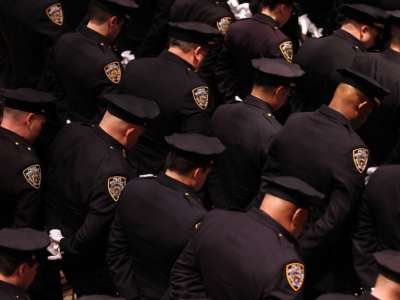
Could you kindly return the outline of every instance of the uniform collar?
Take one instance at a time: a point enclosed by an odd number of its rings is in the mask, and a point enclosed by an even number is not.
[[[243,102],[247,104],[258,108],[268,113],[271,113],[272,115],[272,109],[271,105],[254,96],[250,95],[248,96],[247,96]]]
[[[126,155],[124,146],[121,144],[111,136],[98,126],[94,125],[92,125],[92,127],[94,130],[95,134],[101,138],[106,144],[110,149],[118,149],[122,151],[124,156]]]
[[[103,46],[105,45],[109,45],[110,44],[107,40],[106,37],[99,33],[91,29],[86,26],[80,26],[82,27],[78,28],[78,32],[79,32],[86,37],[97,42],[98,43]]]
[[[388,59],[397,63],[400,63],[400,53],[396,51],[395,51],[389,47],[390,48],[385,49],[382,53],[383,56]]]
[[[7,283],[3,281],[0,281],[0,290],[10,293],[16,298],[14,299],[22,299],[20,300],[28,299],[27,296],[27,295],[24,291],[17,287],[11,284]]]
[[[0,127],[0,135],[4,136],[7,139],[12,143],[18,146],[18,145],[22,145],[27,147],[29,150],[31,147],[31,146],[27,140],[21,136],[9,130],[2,127]]]
[[[279,235],[277,236],[285,236],[286,238],[297,246],[298,242],[296,238],[290,233],[281,225],[277,222],[271,217],[267,214],[261,210],[256,208],[251,208],[246,214],[250,217],[267,226],[271,228],[272,227],[274,231]]]
[[[358,49],[362,50],[360,51],[365,51],[367,50],[363,44],[359,40],[349,33],[345,31],[342,29],[337,29],[333,34],[341,39],[345,40],[353,44],[353,48]]]
[[[349,120],[345,118],[342,114],[331,108],[326,105],[323,105],[316,111],[327,117],[330,119],[332,119],[349,128],[351,128],[351,124]]]
[[[181,58],[175,54],[166,50],[165,50],[158,56],[164,59],[181,65],[185,67],[189,70],[193,71],[193,66],[191,65],[186,61]]]
[[[158,177],[157,176],[159,182],[163,185],[173,189],[179,192],[185,193],[196,194],[198,193],[193,189],[193,188],[182,183],[176,180],[171,177],[167,176],[164,172],[161,172]]]
[[[254,15],[253,18],[254,19],[258,21],[271,26],[275,29],[279,29],[278,23],[269,16],[261,13],[258,13]]]

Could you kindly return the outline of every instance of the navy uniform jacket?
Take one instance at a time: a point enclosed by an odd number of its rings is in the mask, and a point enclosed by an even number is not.
[[[14,88],[21,87],[35,87],[39,80],[45,64],[45,60],[47,52],[64,29],[64,15],[62,6],[58,0],[2,0],[0,3],[0,87]]]
[[[307,39],[294,58],[294,62],[300,65],[305,70],[306,74],[299,85],[301,96],[302,111],[312,111],[319,108],[323,104],[328,104],[333,96],[335,90],[341,79],[340,75],[336,70],[350,66],[356,54],[366,50],[359,40],[343,30],[339,29],[329,36],[318,39]]]
[[[15,286],[2,281],[0,281],[0,299],[5,300],[28,300],[30,299],[28,295],[23,291]]]
[[[136,175],[127,160],[124,147],[98,127],[71,123],[64,128],[57,137],[51,149],[48,174],[52,178],[48,182],[45,198],[48,211],[48,225],[50,229],[60,229],[65,237],[61,242],[61,247],[65,261],[79,262],[79,268],[83,265],[98,264],[104,261],[106,245],[108,238],[109,230],[120,193],[128,180]]]
[[[226,77],[224,81],[219,84],[222,90],[227,89],[230,94],[246,97],[250,93],[253,82],[253,69],[251,65],[251,59],[264,57],[271,58],[283,58],[290,62],[293,57],[293,51],[292,42],[279,28],[276,22],[268,16],[261,14],[256,14],[251,18],[237,21],[230,26],[227,33],[225,42],[228,52],[224,52],[221,55],[218,71],[222,77]],[[225,57],[229,55],[231,59]],[[226,65],[231,64],[232,66]]]
[[[0,169],[0,189],[2,196],[2,206],[0,212],[0,228],[5,227],[30,227],[37,228],[38,224],[38,214],[41,208],[42,171],[40,163],[30,144],[22,137],[4,128],[0,128],[0,163],[2,167]]]
[[[349,121],[342,114],[324,105],[320,109],[314,112],[293,114],[280,132],[271,146],[266,167],[266,174],[278,174],[282,176],[292,176],[304,180],[326,196],[323,210],[312,212],[309,224],[300,241],[301,247],[310,258],[310,262],[314,263],[317,271],[309,272],[310,276],[318,276],[321,272],[325,274],[331,272],[331,268],[340,271],[339,266],[350,267],[352,263],[345,260],[351,257],[349,226],[349,222],[352,218],[355,205],[358,201],[363,185],[363,178],[368,162],[368,150],[363,142],[353,129]],[[344,278],[343,274],[337,278]]]
[[[378,165],[384,163],[400,163],[400,78],[400,53],[394,51],[389,48],[381,53],[369,53],[361,54],[368,56],[368,63],[362,66],[368,74],[372,74],[377,81],[387,87],[392,93],[382,99],[382,105],[378,107],[373,111],[364,125],[360,128],[359,133],[370,149],[371,153],[371,165]]]
[[[380,300],[369,294],[363,294],[360,296],[359,297],[351,295],[337,294],[328,294],[320,297],[316,300],[357,300]]]
[[[373,287],[379,271],[378,267],[372,253],[388,249],[398,251],[400,250],[400,233],[397,228],[398,220],[397,216],[400,211],[400,205],[397,204],[400,197],[400,187],[397,180],[400,173],[400,165],[387,165],[379,168],[370,178],[367,186],[364,192],[362,202],[353,232],[353,241],[355,248],[354,257],[356,265],[356,269],[361,281],[362,287]]]
[[[49,59],[49,69],[47,73],[50,77],[49,82],[54,75],[54,85],[45,87],[44,89],[52,89],[61,102],[58,108],[59,117],[62,120],[68,118],[72,120],[90,122],[95,122],[101,115],[102,111],[99,106],[99,98],[102,94],[109,93],[117,88],[122,78],[122,69],[119,58],[113,51],[111,45],[106,41],[105,37],[87,27],[83,26],[76,32],[64,34],[60,37],[53,50]]]
[[[169,273],[175,261],[185,246],[188,240],[205,213],[200,197],[193,189],[161,173],[158,178],[133,180],[128,184],[121,197],[111,231],[107,259],[114,283],[122,296],[127,299],[136,299],[140,294],[145,299],[160,299],[163,295],[168,286]]]
[[[221,195],[214,195],[217,206],[246,208],[249,202],[258,194],[262,172],[262,168],[266,161],[267,154],[274,137],[278,133],[282,126],[274,117],[270,105],[253,96],[248,96],[243,102],[223,105],[217,109],[212,118],[212,130],[214,135],[220,139],[227,148],[223,154],[219,157],[215,168],[220,182],[215,188],[221,186],[224,193]],[[219,203],[224,200],[227,202]]]
[[[260,210],[254,208],[246,212],[238,212],[219,210],[212,211],[205,218],[198,231],[189,242],[172,269],[170,280],[170,299],[244,299],[248,300],[257,299],[302,299],[302,289],[305,277],[304,265],[298,253],[296,239],[279,224],[269,216]]]
[[[129,63],[123,80],[121,84],[121,92],[131,94],[155,101],[159,105],[160,111],[159,117],[150,123],[133,152],[133,156],[138,162],[140,172],[157,174],[162,167],[169,148],[164,140],[164,136],[177,132],[207,133],[209,129],[209,119],[214,108],[214,102],[209,92],[209,88],[189,64],[174,54],[165,50],[161,55],[155,58],[146,58],[135,60]]]

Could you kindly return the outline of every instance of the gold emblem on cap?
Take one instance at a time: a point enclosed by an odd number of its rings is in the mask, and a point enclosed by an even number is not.
[[[108,64],[103,68],[108,79],[112,82],[116,84],[118,84],[121,80],[122,75],[122,71],[121,66],[119,62],[113,62]]]
[[[291,263],[286,265],[286,278],[288,282],[290,287],[296,292],[300,291],[302,287],[304,282],[305,274],[304,264],[300,263]]]
[[[32,187],[36,189],[40,189],[41,185],[41,168],[39,164],[36,164],[32,165],[23,170],[23,175],[28,184],[32,186]]]
[[[227,32],[232,21],[232,18],[230,17],[224,17],[217,21],[217,27],[220,32],[225,35]]]
[[[48,7],[45,11],[48,18],[55,24],[59,26],[62,26],[64,22],[64,16],[62,7],[61,3],[57,2]]]
[[[192,90],[193,97],[197,106],[201,109],[204,110],[206,110],[208,106],[209,96],[209,88],[206,86],[201,86]]]
[[[285,60],[291,63],[293,60],[293,45],[291,41],[285,41],[279,45],[279,48]]]

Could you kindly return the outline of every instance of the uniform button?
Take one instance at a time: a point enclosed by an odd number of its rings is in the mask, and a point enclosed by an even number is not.
[[[114,150],[114,147],[112,146],[110,146],[109,149]]]
[[[27,147],[27,150],[30,151],[31,151],[31,147]]]
[[[104,43],[100,43],[101,46],[104,46]]]
[[[279,238],[282,238],[284,236],[280,233],[278,234]]]
[[[190,196],[190,194],[188,193],[183,194],[186,196]]]
[[[15,145],[18,146],[19,146],[19,142],[15,142]]]
[[[267,114],[268,117],[272,117],[272,114],[270,113]]]

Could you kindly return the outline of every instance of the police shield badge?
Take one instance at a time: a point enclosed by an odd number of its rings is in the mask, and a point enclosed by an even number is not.
[[[40,189],[41,185],[41,168],[39,164],[34,164],[36,165],[32,165],[23,170],[23,175],[27,183],[31,186],[36,189]]]
[[[56,2],[58,3],[53,4],[46,9],[45,11],[48,18],[55,24],[59,26],[62,26],[64,22],[64,16],[62,7],[61,3]]]
[[[201,109],[203,110],[207,109],[208,105],[208,101],[209,97],[208,88],[207,86],[201,86],[192,90],[193,97],[197,106]]]
[[[108,64],[103,68],[108,79],[112,82],[116,84],[118,84],[120,81],[122,76],[122,72],[120,63],[118,62],[113,62]]]
[[[285,60],[291,63],[293,59],[293,45],[291,41],[285,41],[279,45],[279,48]]]
[[[354,150],[353,151],[353,161],[356,168],[358,172],[362,174],[365,170],[368,164],[369,154],[369,150],[365,148],[359,148]]]
[[[302,287],[304,282],[305,274],[304,265],[301,263],[291,263],[286,265],[286,277],[289,284],[292,289],[296,292],[298,292]]]
[[[126,178],[121,176],[115,176],[108,178],[108,191],[113,200],[116,202],[119,200],[120,195],[126,184]]]
[[[231,17],[224,17],[217,21],[217,27],[221,34],[222,33],[224,35],[226,34],[232,21]]]

